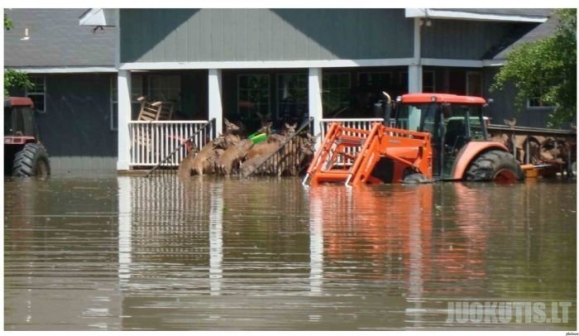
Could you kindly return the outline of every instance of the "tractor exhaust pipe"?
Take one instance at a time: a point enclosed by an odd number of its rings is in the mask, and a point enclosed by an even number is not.
[[[384,117],[385,121],[387,121],[391,118],[392,110],[392,100],[389,94],[383,91],[382,93],[386,98],[386,104],[385,108]]]
[[[386,100],[381,100],[374,104],[374,116],[378,118],[383,118],[384,120],[384,125],[388,126],[390,124],[390,120],[392,116],[392,101],[391,97],[387,93],[383,91],[382,94],[384,95],[385,99]]]

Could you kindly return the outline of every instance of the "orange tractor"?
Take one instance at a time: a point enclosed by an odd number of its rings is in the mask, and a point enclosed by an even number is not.
[[[449,94],[421,93],[419,94],[408,94],[398,97],[392,114],[390,101],[386,102],[386,119],[390,124],[375,123],[370,130],[345,127],[338,123],[331,124],[309,167],[303,184],[314,184],[326,182],[343,183],[347,186],[368,183],[419,183],[443,180],[478,181],[515,181],[524,179],[524,174],[519,163],[503,144],[489,140],[487,129],[487,121],[483,116],[483,109],[487,104],[481,97],[463,96]]]

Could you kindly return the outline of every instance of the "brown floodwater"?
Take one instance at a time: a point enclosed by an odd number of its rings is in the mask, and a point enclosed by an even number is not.
[[[45,181],[31,180],[5,181],[4,189],[4,330],[354,330],[481,329],[576,330],[577,200],[575,182],[530,181],[514,185],[446,183],[415,186],[388,185],[354,188],[339,186],[302,187],[300,179],[251,179],[196,177],[185,183],[173,175],[151,177],[54,177]],[[472,306],[489,302],[544,304],[561,303],[568,305],[568,319],[554,318],[548,309],[546,319],[514,320],[477,320],[476,309],[466,322],[448,309],[459,301]]]

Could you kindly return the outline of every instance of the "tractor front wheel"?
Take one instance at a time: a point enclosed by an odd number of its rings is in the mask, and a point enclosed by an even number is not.
[[[34,143],[29,143],[24,146],[22,150],[17,153],[14,158],[13,165],[12,175],[16,177],[30,177],[35,176],[41,178],[47,178],[50,174],[50,167],[47,153],[45,148],[41,145]]]
[[[403,184],[417,184],[430,183],[433,181],[426,176],[426,175],[419,173],[413,173],[404,177],[403,182]]]
[[[520,165],[512,154],[502,150],[491,150],[481,154],[472,162],[467,171],[465,179],[468,181],[475,181],[488,182],[492,181],[499,182],[512,182],[519,181],[524,179],[524,174],[520,166]]]

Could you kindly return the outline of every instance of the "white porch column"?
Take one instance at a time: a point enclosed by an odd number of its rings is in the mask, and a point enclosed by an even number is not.
[[[130,154],[130,147],[129,124],[131,117],[131,73],[127,70],[119,70],[117,79],[118,95],[118,111],[117,115],[118,119],[118,148],[117,171],[125,170],[129,170]]]
[[[420,18],[414,18],[414,45],[413,64],[409,66],[408,73],[408,93],[422,93],[422,76],[421,53],[421,31]]]
[[[309,109],[309,117],[314,117],[313,128],[313,134],[316,135],[321,132],[321,127],[320,122],[323,117],[322,96],[321,88],[322,88],[322,68],[309,68],[308,85]],[[318,138],[316,147],[318,147],[321,142],[321,138]]]
[[[410,65],[408,71],[408,92],[411,93],[421,93],[422,91],[422,66],[420,65]]]
[[[216,121],[216,126],[215,135],[222,133],[223,116],[222,97],[222,69],[209,69],[208,78],[208,104],[209,108],[208,115],[209,120],[215,117]]]

